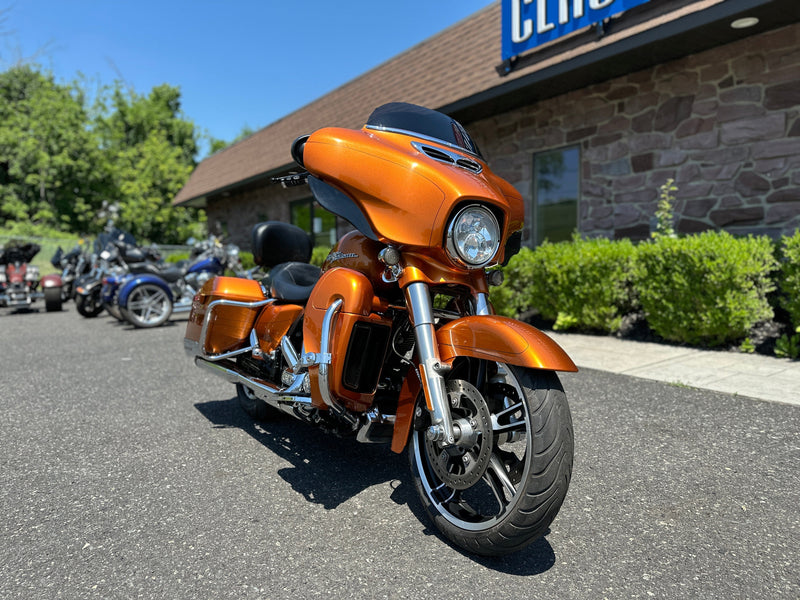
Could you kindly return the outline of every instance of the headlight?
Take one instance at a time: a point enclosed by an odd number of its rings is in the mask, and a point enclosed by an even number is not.
[[[488,264],[495,256],[500,246],[500,228],[494,215],[487,209],[478,205],[470,205],[459,211],[451,221],[448,229],[446,247],[451,258],[469,268],[479,268]]]

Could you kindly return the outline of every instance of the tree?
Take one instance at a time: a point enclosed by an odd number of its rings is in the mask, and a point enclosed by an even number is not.
[[[96,137],[88,126],[88,115],[84,105],[84,96],[75,87],[56,84],[51,75],[43,74],[27,64],[0,73],[0,220],[28,222],[86,234],[97,228],[92,218],[109,190],[110,182],[106,171],[99,166],[103,163]]]
[[[238,135],[230,142],[220,139],[212,137],[209,137],[209,154],[213,154],[239,142],[254,134],[255,130],[248,125],[244,125]]]
[[[196,163],[194,158],[198,150],[198,137],[194,124],[183,116],[180,107],[180,90],[165,83],[153,88],[149,95],[143,96],[124,89],[117,83],[107,98],[101,98],[95,124],[108,165],[120,210],[117,225],[142,238],[167,243],[183,243],[189,236],[201,237],[206,215],[201,210],[172,207],[171,201],[187,180]]]
[[[179,89],[166,84],[155,87],[145,96],[124,90],[119,83],[101,93],[91,115],[86,106],[86,95],[77,83],[66,85],[56,83],[51,75],[40,72],[34,65],[21,65],[0,73],[0,223],[27,223],[79,234],[98,233],[105,224],[99,212],[104,203],[118,205],[119,211],[118,224],[140,239],[165,243],[182,243],[190,236],[203,237],[205,214],[200,210],[174,207],[170,204],[193,170],[198,149],[198,136],[194,124],[181,114]]]

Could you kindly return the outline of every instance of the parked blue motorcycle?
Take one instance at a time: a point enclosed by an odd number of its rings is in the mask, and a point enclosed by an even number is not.
[[[113,274],[137,273],[145,271],[158,270],[156,265],[160,260],[160,255],[154,247],[139,247],[133,235],[110,225],[106,231],[98,236],[94,243],[94,251],[86,260],[90,266],[89,270],[75,280],[75,299],[77,312],[87,318],[97,317],[102,312],[105,306],[102,300],[102,287],[106,278]]]
[[[217,275],[221,275],[228,269],[237,273],[242,269],[239,257],[239,248],[232,244],[224,245],[217,239],[212,237],[197,245],[192,253],[197,255],[185,264],[177,264],[157,273],[144,273],[127,275],[120,281],[115,301],[122,317],[137,328],[149,328],[161,326],[175,313],[189,312],[195,295],[206,281]]]

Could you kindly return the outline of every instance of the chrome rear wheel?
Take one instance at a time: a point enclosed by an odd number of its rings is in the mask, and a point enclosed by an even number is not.
[[[137,286],[129,293],[126,308],[124,315],[136,328],[149,328],[162,325],[169,317],[172,311],[172,302],[166,292],[159,285],[144,283]]]

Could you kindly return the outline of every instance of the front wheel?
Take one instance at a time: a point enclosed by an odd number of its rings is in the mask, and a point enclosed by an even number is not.
[[[472,553],[487,556],[497,556],[520,550],[544,534],[560,509],[570,482],[573,458],[573,435],[571,417],[565,394],[556,373],[491,363],[488,368],[470,369],[457,374],[455,369],[447,385],[448,397],[454,422],[460,424],[461,438],[455,446],[444,446],[427,438],[427,425],[423,418],[415,424],[409,449],[411,468],[417,491],[428,513],[440,531],[455,544]],[[424,408],[424,397],[420,394],[420,407]],[[476,380],[469,373],[481,373]]]
[[[170,317],[173,305],[167,293],[158,285],[147,283],[143,283],[135,287],[128,295],[126,309],[122,313],[136,328],[150,328],[160,326]]]
[[[78,313],[87,318],[93,318],[98,316],[103,311],[103,307],[98,294],[90,292],[88,295],[81,294],[77,295],[75,300]]]

